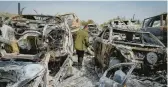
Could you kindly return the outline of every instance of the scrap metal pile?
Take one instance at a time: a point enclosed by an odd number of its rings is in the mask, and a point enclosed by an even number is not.
[[[72,55],[73,51],[73,44],[72,35],[68,25],[66,21],[65,21],[59,17],[57,17],[46,15],[21,15],[11,18],[5,20],[10,22],[6,23],[3,24],[1,28],[5,28],[3,27],[6,26],[8,27],[4,29],[13,29],[13,30],[12,34],[8,34],[4,33],[3,29],[1,29],[2,34],[1,39],[1,54],[0,63],[1,61],[0,68],[0,87],[48,87],[49,85],[49,73],[53,75],[59,71],[59,69],[67,57],[68,55]],[[12,53],[12,51],[7,51],[9,50],[7,49],[12,47],[11,40],[7,38],[6,38],[2,36],[6,36],[3,34],[10,35],[14,35],[10,37],[15,37],[17,43],[18,44],[14,47],[19,49],[19,53],[17,54]]]
[[[80,21],[78,17],[73,13],[69,13],[67,14],[54,16],[48,15],[21,15],[15,16],[11,18],[4,18],[3,25],[0,26],[1,30],[0,34],[0,54],[1,52],[0,61],[0,87],[65,87],[69,86],[74,87],[92,87],[96,86],[101,87],[167,87],[167,49],[165,45],[155,36],[151,32],[142,31],[135,26],[133,24],[131,21],[118,21],[116,20],[103,27],[102,32],[96,24],[88,24],[89,32],[89,41],[90,45],[88,50],[91,56],[85,55],[84,60],[84,71],[80,71],[73,63],[78,61],[74,54],[73,56],[74,50],[73,40],[74,41],[72,36],[75,31],[77,31],[80,26]],[[78,75],[82,72],[84,75]]]
[[[167,70],[167,52],[166,48],[162,42],[152,34],[148,32],[136,31],[125,29],[117,28],[109,25],[104,31],[100,33],[100,34],[96,39],[94,43],[95,53],[95,62],[96,66],[105,71],[104,73],[101,77],[99,81],[99,86],[102,87],[124,87],[122,86],[131,87],[166,87],[167,85],[167,80],[166,76]]]

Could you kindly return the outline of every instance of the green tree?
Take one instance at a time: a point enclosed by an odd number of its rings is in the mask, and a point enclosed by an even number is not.
[[[87,20],[88,21],[81,20],[81,25],[83,26],[94,23],[95,22],[91,19]]]
[[[89,24],[93,24],[94,22],[94,21],[90,19],[86,22]]]

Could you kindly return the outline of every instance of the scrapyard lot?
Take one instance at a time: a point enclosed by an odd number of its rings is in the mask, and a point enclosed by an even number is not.
[[[118,25],[111,23],[104,27],[103,31],[98,31],[97,26],[95,30],[90,30],[91,43],[90,47],[86,53],[83,61],[84,65],[84,70],[79,70],[75,63],[77,63],[77,58],[74,54],[73,39],[72,35],[76,27],[79,27],[79,20],[76,16],[72,16],[71,20],[67,20],[70,15],[75,15],[71,13],[72,14],[58,15],[60,16],[40,15],[22,15],[16,16],[10,19],[11,23],[6,25],[12,27],[15,31],[11,35],[16,38],[17,44],[18,44],[19,54],[15,54],[10,50],[6,47],[12,49],[13,42],[3,37],[0,38],[1,44],[1,50],[0,73],[0,87],[167,87],[167,50],[164,44],[155,36],[149,32],[139,31],[141,30],[136,30],[129,26],[129,28],[126,24]],[[95,24],[90,24],[90,29],[94,28],[93,25]],[[1,30],[2,34],[6,34],[7,33]]]

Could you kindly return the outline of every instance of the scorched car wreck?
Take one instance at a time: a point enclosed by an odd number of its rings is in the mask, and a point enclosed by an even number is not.
[[[72,36],[69,28],[66,22],[61,19],[62,18],[52,16],[42,15],[21,15],[23,16],[18,16],[10,20],[11,22],[8,26],[12,27],[15,31],[15,35],[12,37],[16,37],[17,46],[19,50],[19,54],[15,55],[14,56],[12,52],[5,48],[3,44],[7,45],[9,48],[11,47],[10,40],[9,40],[5,38],[1,37],[1,54],[0,63],[1,61],[0,68],[0,87],[48,87],[49,83],[48,76],[49,76],[49,72],[48,67],[51,71],[50,74],[55,75],[65,60],[66,60],[67,56],[72,54],[73,48]],[[8,40],[4,42],[3,41],[4,39]]]
[[[166,61],[166,49],[162,42],[157,39],[154,35],[148,32],[136,31],[131,31],[127,29],[123,29],[115,28],[111,26],[109,26],[102,32],[101,32],[94,43],[95,53],[95,65],[101,68],[105,71],[104,75],[101,78],[99,84],[100,87],[124,87],[122,86],[131,87],[150,87],[166,86],[166,72],[167,74],[166,68],[167,70]]]
[[[102,32],[101,32],[99,36],[97,37],[95,43],[94,41],[95,54],[95,58],[96,64],[100,65],[102,68],[106,68],[112,63],[108,62],[112,59],[116,59],[120,62],[135,61],[140,60],[145,62],[146,63],[154,65],[162,61],[163,62],[167,61],[166,60],[166,49],[164,45],[152,34],[148,32],[135,31],[131,31],[124,29],[120,29],[116,28],[108,27]]]

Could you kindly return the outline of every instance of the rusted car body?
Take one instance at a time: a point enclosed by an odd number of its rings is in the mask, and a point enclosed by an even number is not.
[[[151,72],[147,71],[144,71],[142,67],[138,65],[140,64],[138,63],[119,63],[117,64],[113,66],[112,66],[106,70],[101,78],[100,78],[98,86],[101,87],[165,87],[167,86],[166,81],[167,81],[166,76],[166,69],[162,70],[150,71]],[[148,72],[148,76],[146,73],[144,72]]]
[[[49,74],[49,69],[51,70],[50,73],[52,76],[56,75],[64,61],[66,60],[68,55],[72,55],[73,48],[73,44],[72,35],[70,30],[66,22],[57,17],[50,16],[30,15],[24,15],[24,17],[22,16],[18,16],[11,20],[10,27],[11,25],[14,30],[15,28],[16,33],[18,46],[20,51],[18,55],[7,52],[2,45],[2,44],[6,44],[8,43],[1,42],[1,48],[0,53],[1,51],[0,63],[1,61],[0,68],[0,80],[0,87],[47,87],[49,86],[49,82],[48,78]],[[33,18],[38,17],[38,20]],[[4,39],[6,38],[2,38],[0,39]]]
[[[167,45],[167,13],[165,13],[155,16],[144,19],[142,29],[141,30],[149,32],[156,36],[158,38],[163,42],[166,47]]]
[[[161,62],[166,62],[166,49],[163,43],[157,38],[152,34],[148,32],[136,31],[131,31],[127,29],[124,29],[114,28],[110,26],[109,26],[105,29],[99,34],[94,43],[95,57],[95,59],[96,65],[104,69],[106,69],[110,66],[114,65],[115,63],[111,63],[112,60],[116,60],[116,63],[128,62],[136,62],[136,61],[149,64],[149,65],[151,68],[154,66],[150,66],[150,65],[154,65]]]

